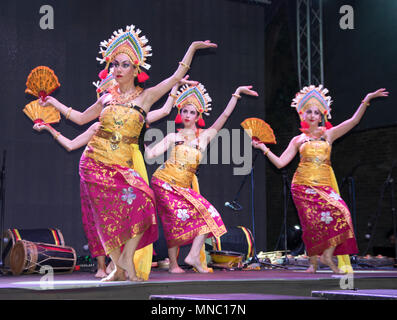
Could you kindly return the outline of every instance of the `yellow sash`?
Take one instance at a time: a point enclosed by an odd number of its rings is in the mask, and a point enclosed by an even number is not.
[[[344,272],[349,273],[353,273],[353,268],[352,268],[349,255],[345,254],[347,255],[337,255],[338,263],[338,268]],[[341,194],[340,193],[336,179],[335,175],[332,169],[331,170],[331,185],[334,190],[339,194]]]
[[[202,268],[208,270],[209,272],[213,272],[213,269],[207,267],[207,262],[205,250],[205,244],[204,244],[201,249],[200,252],[200,260]],[[198,179],[196,175],[194,174],[192,182],[192,189],[195,191],[200,194]]]
[[[135,251],[134,258],[133,258],[137,276],[145,280],[148,280],[150,274],[152,262],[153,252],[153,243],[145,247]],[[142,155],[137,144],[132,144],[134,150],[132,155],[133,163],[134,170],[138,172],[141,177],[148,183],[148,177],[146,169],[144,160]]]

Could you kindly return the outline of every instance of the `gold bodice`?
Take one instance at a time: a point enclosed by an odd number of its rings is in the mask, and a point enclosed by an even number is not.
[[[136,150],[139,136],[145,122],[144,113],[139,107],[131,107],[123,105],[115,105],[111,104],[103,109],[99,119],[101,124],[99,131],[92,137],[85,150],[84,155],[106,164],[116,164],[125,167],[133,168],[132,153]]]
[[[300,162],[291,183],[296,184],[314,186],[332,186],[331,177],[333,172],[330,161],[331,149],[331,145],[327,141],[321,140],[309,140],[301,145],[299,150],[300,154]]]
[[[157,178],[172,184],[176,184],[178,186],[186,188],[191,188],[192,181],[200,162],[202,158],[202,153],[198,148],[191,146],[182,142],[180,143],[177,142],[173,148],[172,148],[170,156],[168,160],[156,170],[153,176]]]

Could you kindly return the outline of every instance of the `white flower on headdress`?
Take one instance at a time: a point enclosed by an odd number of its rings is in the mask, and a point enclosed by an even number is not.
[[[332,191],[329,195],[330,197],[337,201],[343,200],[342,199],[339,194],[334,191]]]
[[[216,217],[220,216],[219,212],[215,209],[215,207],[211,205],[208,209],[208,211],[211,215],[211,217]]]
[[[314,189],[310,188],[307,188],[305,191],[306,194],[316,194],[317,193]]]
[[[162,186],[163,188],[169,191],[172,191],[173,190],[171,186],[169,186],[171,185],[165,182],[162,184]]]
[[[183,221],[185,221],[190,218],[190,215],[187,213],[187,209],[178,209],[177,217],[181,219]]]
[[[122,198],[121,196],[122,201],[126,201],[128,204],[132,204],[132,203],[136,198],[136,194],[133,193],[133,188],[131,187],[127,188],[129,189],[123,188],[122,193],[123,193]]]
[[[327,224],[331,223],[333,220],[333,218],[329,215],[332,214],[328,211],[326,212],[322,212],[321,215],[321,221],[325,222]]]

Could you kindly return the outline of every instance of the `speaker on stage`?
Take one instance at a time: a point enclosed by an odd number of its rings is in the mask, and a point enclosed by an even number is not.
[[[6,230],[3,236],[5,245],[5,247],[2,253],[2,260],[4,263],[4,270],[10,270],[10,253],[12,249],[19,240],[24,240],[32,242],[43,243],[64,247],[65,243],[64,238],[60,230],[56,228],[36,229],[17,229],[15,228]]]

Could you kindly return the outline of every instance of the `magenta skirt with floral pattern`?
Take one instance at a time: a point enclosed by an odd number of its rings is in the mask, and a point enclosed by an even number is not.
[[[333,188],[326,186],[309,186],[292,184],[291,189],[294,202],[297,209],[301,224],[303,234],[302,238],[305,244],[308,256],[321,255],[324,250],[332,246],[336,247],[333,255],[356,254],[358,250],[350,213],[348,207],[340,196]]]
[[[226,232],[226,228],[218,211],[201,195],[192,189],[188,188],[183,188],[166,182],[155,177],[152,177],[151,184],[156,197],[156,202],[158,214],[161,220],[167,245],[169,248],[177,246],[182,246],[191,243],[196,236],[203,234],[208,234],[208,237],[214,236],[219,237]]]
[[[83,226],[92,256],[108,255],[114,248],[119,248],[128,240],[138,234],[144,233],[137,249],[142,248],[158,240],[158,227],[156,215],[154,193],[135,170],[117,165],[106,165],[83,155],[81,158],[79,167],[82,214]]]

